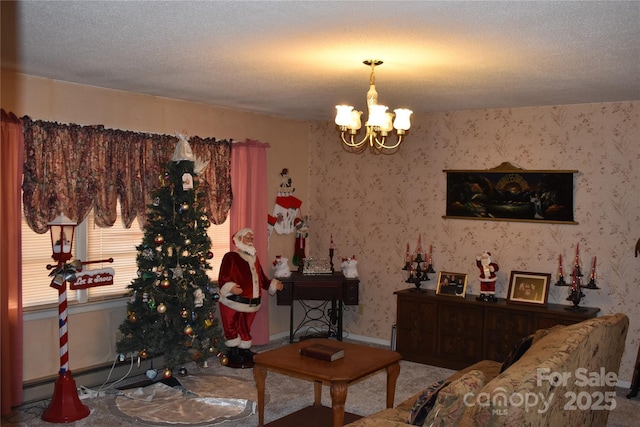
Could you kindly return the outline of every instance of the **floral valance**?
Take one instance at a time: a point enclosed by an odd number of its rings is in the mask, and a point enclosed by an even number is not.
[[[48,231],[47,223],[61,213],[74,220],[81,222],[93,207],[96,224],[101,227],[113,226],[117,218],[116,203],[120,200],[123,225],[129,228],[137,216],[141,225],[146,221],[146,207],[151,201],[151,194],[158,185],[178,141],[178,137],[109,129],[102,126],[84,126],[32,120],[26,115],[23,120],[25,152],[23,187],[24,214],[30,227],[37,233],[44,233]],[[231,160],[231,141],[193,136],[188,140],[195,155],[210,162],[200,178],[200,185],[208,186],[208,212],[213,224],[220,224],[226,219],[232,200],[230,172]]]

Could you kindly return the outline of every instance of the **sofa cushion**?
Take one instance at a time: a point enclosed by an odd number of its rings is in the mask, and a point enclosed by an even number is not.
[[[419,426],[423,426],[429,412],[435,404],[435,401],[439,391],[450,383],[444,380],[440,380],[427,387],[419,396],[413,406],[407,421],[408,424]]]
[[[534,338],[534,334],[524,337],[517,341],[510,353],[507,357],[502,365],[500,372],[501,373],[503,372],[520,359],[525,352],[530,348],[533,342]]]
[[[451,426],[455,426],[459,418],[462,416],[468,405],[465,402],[469,394],[474,395],[484,386],[485,382],[484,374],[478,370],[472,370],[445,387],[438,393],[435,404],[428,415],[424,425],[438,427]]]

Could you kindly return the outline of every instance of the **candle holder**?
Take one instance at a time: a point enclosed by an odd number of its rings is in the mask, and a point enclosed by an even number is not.
[[[569,294],[566,299],[574,305],[565,308],[566,310],[579,311],[586,311],[587,309],[579,305],[582,300],[585,296],[583,289],[600,289],[596,283],[596,257],[594,257],[590,279],[587,285],[583,285],[583,276],[580,265],[579,245],[577,245],[575,261],[573,271],[571,275],[572,279],[570,284],[565,282],[562,267],[562,257],[560,260],[559,279],[555,286],[563,286],[570,287]]]
[[[331,273],[334,273],[334,265],[333,263],[334,249],[332,248],[329,249],[329,253],[330,267]]]
[[[422,255],[418,253],[415,259],[403,268],[403,270],[407,270],[409,273],[408,278],[404,281],[407,283],[412,283],[415,287],[414,291],[423,292],[427,290],[421,289],[422,282],[431,280],[428,276],[428,270],[426,264],[422,258]]]

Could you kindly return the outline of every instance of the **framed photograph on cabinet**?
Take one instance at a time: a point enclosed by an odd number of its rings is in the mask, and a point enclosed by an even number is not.
[[[468,275],[463,273],[439,272],[436,293],[438,295],[444,295],[465,298]]]
[[[518,271],[512,271],[509,285],[509,289],[507,297],[507,302],[512,303],[530,304],[546,306],[548,297],[551,275],[547,273],[537,273]]]

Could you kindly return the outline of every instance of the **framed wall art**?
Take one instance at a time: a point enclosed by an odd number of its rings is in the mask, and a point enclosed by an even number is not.
[[[460,219],[470,219],[578,224],[574,220],[574,175],[579,171],[573,170],[527,170],[516,167],[508,163],[503,163],[496,168],[485,170],[444,170],[447,176],[446,214],[443,218]]]
[[[548,297],[551,275],[547,273],[537,273],[518,271],[512,271],[509,284],[509,289],[506,302],[513,303],[532,304],[537,305],[546,306]]]
[[[465,298],[468,275],[463,273],[439,272],[436,291],[436,295],[444,295]]]

